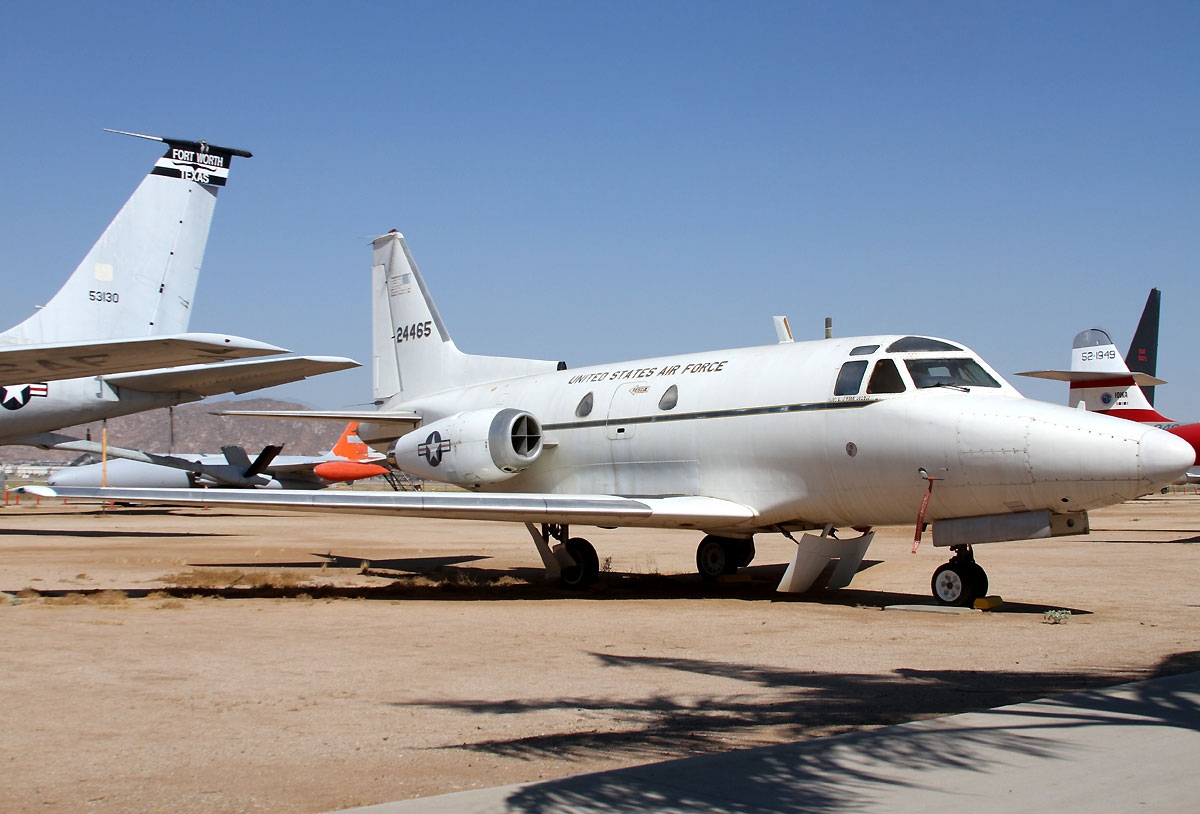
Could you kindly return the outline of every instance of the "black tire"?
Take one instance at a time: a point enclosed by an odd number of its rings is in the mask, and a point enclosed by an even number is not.
[[[747,567],[754,559],[756,552],[753,539],[737,540],[738,551],[738,555],[736,559],[737,566],[741,568]]]
[[[567,552],[577,564],[562,569],[560,579],[564,587],[572,589],[583,589],[593,584],[597,581],[599,573],[599,563],[598,556],[593,546],[586,539],[577,537],[568,539],[564,545]]]
[[[947,562],[935,569],[931,582],[931,587],[934,597],[940,604],[952,606],[971,607],[979,594],[976,587],[976,575],[974,569],[978,567],[971,563]]]
[[[697,569],[702,579],[706,581],[714,581],[723,574],[730,573],[736,569],[736,555],[727,539],[709,535],[702,539],[698,546],[696,555]]]
[[[970,571],[974,586],[974,597],[979,598],[987,596],[989,584],[987,575],[983,568],[973,561],[967,566]]]

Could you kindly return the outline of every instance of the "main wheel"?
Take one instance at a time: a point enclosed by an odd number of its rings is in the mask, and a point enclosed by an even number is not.
[[[756,552],[753,539],[735,541],[737,545],[737,552],[736,565],[739,567],[746,567],[753,561]]]
[[[724,574],[735,573],[742,553],[738,548],[739,541],[709,535],[702,540],[697,549],[696,562],[700,576],[706,581],[712,581]]]
[[[584,538],[575,537],[567,540],[564,547],[576,564],[562,569],[560,579],[564,586],[573,589],[584,589],[597,581],[599,573],[599,562],[597,554],[593,546]]]
[[[931,582],[932,591],[935,598],[941,604],[954,606],[969,607],[979,595],[976,583],[975,565],[971,563],[952,562],[939,566],[934,572]]]

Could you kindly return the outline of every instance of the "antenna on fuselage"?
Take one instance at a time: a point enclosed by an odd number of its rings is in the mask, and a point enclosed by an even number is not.
[[[781,343],[790,343],[794,341],[788,321],[787,316],[773,316],[778,342]]]

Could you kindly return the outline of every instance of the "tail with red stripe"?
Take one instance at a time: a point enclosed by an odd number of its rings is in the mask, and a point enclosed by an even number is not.
[[[1073,342],[1071,369],[1064,371],[1058,370],[1030,371],[1019,375],[1070,382],[1069,405],[1145,423],[1171,423],[1168,419],[1157,412],[1144,393],[1141,387],[1165,384],[1162,380],[1141,372],[1132,372],[1106,332],[1100,329],[1094,328],[1078,333]]]

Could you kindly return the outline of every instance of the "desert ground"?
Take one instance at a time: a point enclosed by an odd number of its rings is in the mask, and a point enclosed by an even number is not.
[[[1200,495],[1154,496],[1092,514],[1091,535],[977,548],[1001,608],[953,615],[885,610],[896,604],[930,604],[929,576],[948,553],[925,542],[914,556],[911,527],[882,529],[849,589],[792,596],[773,592],[794,544],[777,535],[759,537],[757,560],[734,580],[707,585],[694,575],[695,533],[576,529],[594,542],[604,567],[601,584],[574,594],[543,582],[535,548],[521,525],[211,509],[101,508],[45,500],[0,508],[0,713],[0,811],[126,812],[319,811],[613,768],[973,710],[1200,668]]]

